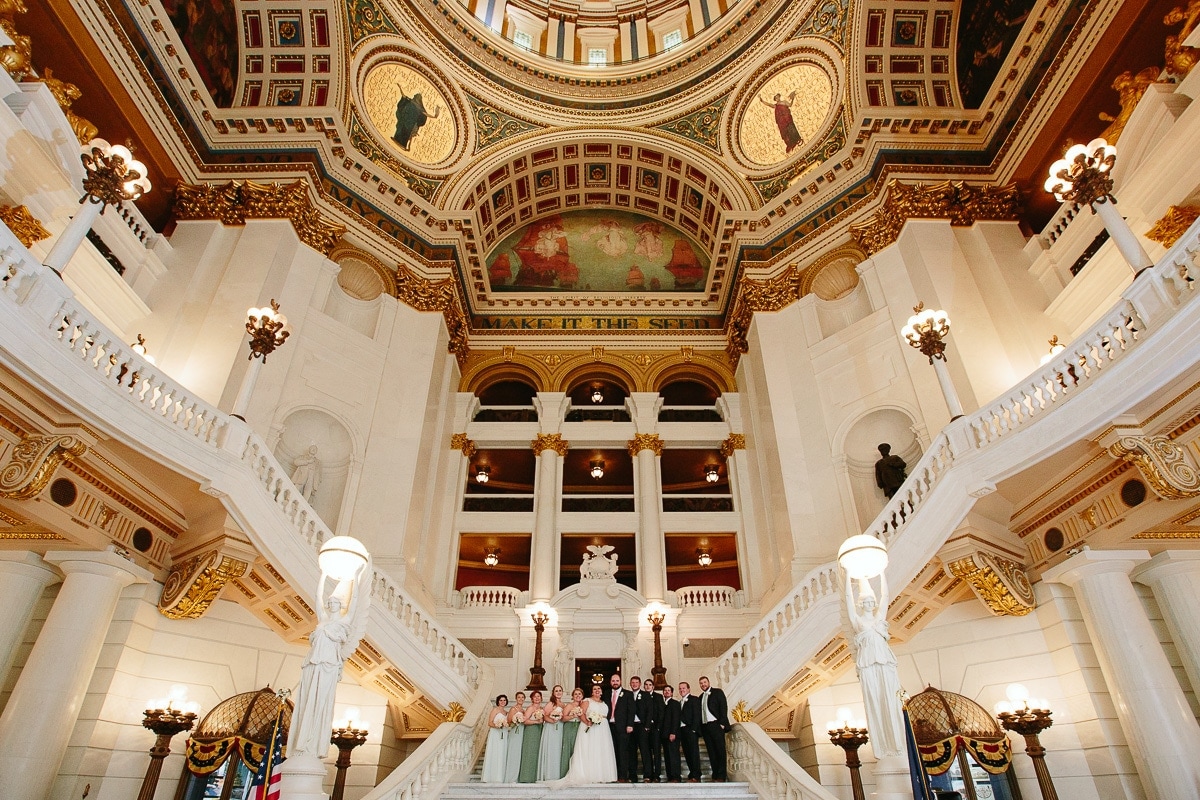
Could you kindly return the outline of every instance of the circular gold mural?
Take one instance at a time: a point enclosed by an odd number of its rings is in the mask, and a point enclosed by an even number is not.
[[[832,84],[826,71],[812,64],[798,64],[780,71],[761,85],[747,106],[739,125],[738,136],[741,149],[752,162],[765,166],[775,165],[796,154],[821,127],[829,112],[832,100]]]
[[[454,120],[445,98],[430,80],[409,66],[395,63],[386,63],[373,67],[366,76],[363,87],[363,94],[367,116],[389,144],[414,162],[430,165],[443,161],[452,153],[456,139]]]

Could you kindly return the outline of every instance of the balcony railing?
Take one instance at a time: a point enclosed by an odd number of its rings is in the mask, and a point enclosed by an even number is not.
[[[718,512],[734,512],[733,498],[729,495],[710,495],[691,494],[687,495],[662,495],[662,511],[675,513]]]
[[[472,512],[497,512],[502,513],[525,512],[532,512],[534,504],[534,498],[533,494],[525,495],[469,495],[464,495],[463,511]]]
[[[455,598],[455,607],[460,608],[483,609],[492,608],[514,608],[522,605],[521,600],[522,591],[513,587],[499,586],[467,586],[458,591]]]
[[[635,511],[635,503],[633,495],[563,495],[561,507],[562,512],[609,513],[631,512]]]
[[[486,406],[480,408],[476,413],[473,419],[474,422],[500,422],[511,423],[538,422],[538,413],[536,408],[523,406]]]
[[[742,593],[729,586],[688,586],[675,590],[676,600],[680,608],[739,608],[743,606]]]
[[[630,422],[631,418],[628,410],[622,407],[608,406],[572,406],[567,411],[564,421],[569,422],[591,422],[595,421],[610,422]]]
[[[664,406],[659,410],[658,422],[682,422],[686,423],[707,422],[723,422],[722,416],[714,406]]]

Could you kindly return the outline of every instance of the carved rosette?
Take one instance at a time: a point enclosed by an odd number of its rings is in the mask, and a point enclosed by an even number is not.
[[[1107,448],[1110,455],[1134,464],[1156,493],[1166,499],[1180,499],[1200,496],[1200,473],[1185,450],[1166,436],[1127,435],[1121,437]]]
[[[247,562],[223,555],[218,550],[211,550],[174,566],[164,585],[158,607],[161,614],[172,619],[193,619],[201,617],[217,597],[225,584],[230,580],[244,575],[249,566]]]
[[[475,443],[468,437],[466,433],[456,433],[451,436],[450,443],[450,448],[461,451],[462,455],[467,458],[474,456],[477,451]]]
[[[1146,234],[1147,238],[1159,242],[1165,247],[1169,248],[1177,242],[1200,215],[1200,206],[1193,205],[1179,206],[1171,205],[1167,211]]]
[[[466,710],[461,704],[456,701],[452,701],[447,708],[442,714],[443,719],[448,722],[460,722],[465,718]]]
[[[51,235],[42,225],[39,220],[30,213],[26,206],[22,205],[13,206],[5,205],[0,205],[0,219],[21,242],[27,248],[31,247],[35,242],[46,239]]]
[[[743,723],[752,721],[755,716],[755,711],[747,706],[744,700],[739,700],[730,713],[734,721],[738,723]]]
[[[850,232],[856,243],[871,255],[895,242],[906,221],[915,218],[948,219],[953,226],[969,226],[980,220],[1017,220],[1023,208],[1020,193],[1015,183],[1000,186],[974,185],[959,181],[947,181],[932,185],[920,183],[905,184],[893,179],[887,185],[887,196],[881,208],[868,221],[850,226]]]
[[[731,457],[736,450],[744,450],[746,447],[745,435],[740,433],[732,433],[721,443],[720,450],[721,454],[726,458]]]
[[[345,232],[345,227],[325,218],[312,201],[307,184],[300,179],[290,183],[263,184],[250,181],[231,181],[224,184],[177,185],[174,209],[174,217],[179,220],[211,219],[218,220],[227,225],[240,225],[251,219],[288,219],[301,240],[314,249],[327,255]]]
[[[948,567],[951,574],[967,582],[975,594],[989,609],[994,615],[1024,616],[1036,608],[1036,602],[1031,585],[1021,564],[994,554],[983,552],[977,552],[972,555],[951,562]]]
[[[646,450],[652,450],[655,456],[661,456],[664,448],[664,442],[658,434],[641,433],[643,434],[635,434],[634,438],[627,443],[627,448],[632,458],[636,458],[641,451]]]
[[[535,439],[531,441],[531,447],[536,455],[540,456],[544,451],[551,450],[555,452],[561,457],[566,457],[570,443],[562,437],[561,434],[539,434]]]
[[[13,500],[25,500],[36,496],[44,489],[59,466],[84,454],[88,446],[78,437],[73,435],[41,434],[28,434],[13,448],[11,460],[0,472],[0,497]]]

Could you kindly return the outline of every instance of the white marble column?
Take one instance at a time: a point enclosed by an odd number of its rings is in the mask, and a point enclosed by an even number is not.
[[[48,553],[44,560],[57,566],[65,576],[59,593],[0,718],[0,785],[6,798],[44,798],[48,796],[84,700],[122,589],[133,583],[149,581],[150,573],[112,552],[59,552]]]
[[[1132,583],[1129,572],[1137,565],[1150,560],[1147,551],[1107,551],[1085,550],[1042,574],[1045,581],[1066,584],[1073,589],[1137,770],[1148,795],[1156,800],[1195,800],[1200,794],[1200,730]]]
[[[1193,690],[1200,694],[1200,551],[1163,551],[1134,570],[1135,579],[1151,588],[1167,626],[1168,631],[1176,647]]]
[[[560,455],[566,455],[568,443],[556,434],[548,435],[542,434],[533,443],[533,448],[538,460],[535,496],[535,518],[531,541],[530,585],[530,599],[534,602],[550,600],[557,591],[558,578],[557,573],[559,547],[557,525],[558,509],[560,505],[561,467],[562,461]]]
[[[656,434],[640,435],[629,443],[629,451],[635,455],[636,489],[636,505],[639,516],[639,526],[637,534],[638,574],[638,589],[647,600],[662,602],[666,596],[665,569],[665,546],[662,529],[661,514],[661,494],[659,486],[659,461],[664,443]]]
[[[32,615],[34,608],[44,589],[60,579],[59,574],[42,560],[40,555],[27,551],[0,552],[0,597],[4,598],[0,606],[0,675],[7,675],[15,651],[20,642]]]

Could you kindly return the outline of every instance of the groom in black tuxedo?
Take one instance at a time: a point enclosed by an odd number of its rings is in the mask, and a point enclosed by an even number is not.
[[[665,701],[663,695],[655,691],[656,687],[652,676],[645,679],[643,683],[643,694],[649,696],[649,713],[645,727],[647,731],[647,740],[650,756],[648,764],[644,761],[643,770],[649,782],[656,783],[660,781],[662,754],[662,742],[661,731],[666,711]]]
[[[728,780],[725,736],[731,728],[728,718],[727,701],[723,690],[711,686],[707,677],[701,676],[698,682],[702,693],[700,699],[701,730],[709,757],[713,781],[724,782]]]
[[[659,728],[660,743],[664,752],[664,757],[667,782],[681,783],[680,736],[680,718],[681,708],[678,700],[673,697],[673,687],[667,685],[662,688],[663,704],[663,711]]]
[[[622,689],[620,675],[615,673],[610,679],[610,683],[602,695],[609,709],[609,727],[612,738],[617,770],[618,782],[629,782],[628,773],[628,754],[630,737],[626,730],[633,716],[632,711],[633,695]]]

